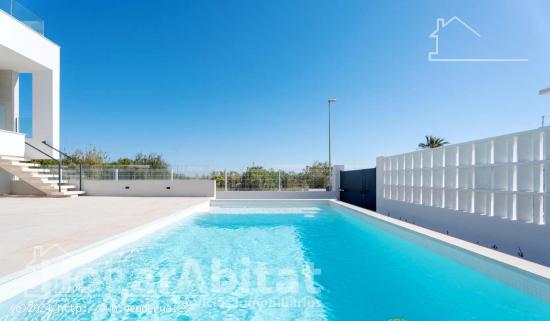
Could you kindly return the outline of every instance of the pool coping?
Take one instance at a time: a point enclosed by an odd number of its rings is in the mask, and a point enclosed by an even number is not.
[[[535,276],[550,280],[550,267],[533,262],[485,247],[480,245],[422,227],[406,222],[363,208],[337,200],[329,200],[329,203],[336,204],[376,219],[402,228],[419,234],[444,243],[489,259],[521,271],[526,272]]]
[[[177,211],[164,217],[88,245],[50,260],[44,265],[28,267],[24,269],[7,275],[0,278],[0,303],[8,300],[26,291],[77,268],[89,263],[111,252],[138,240],[142,238],[194,214],[207,211],[210,207],[211,200],[205,200],[205,201]]]

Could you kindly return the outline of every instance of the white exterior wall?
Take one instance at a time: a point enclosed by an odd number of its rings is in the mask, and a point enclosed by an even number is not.
[[[17,127],[19,111],[19,77],[18,73],[10,70],[0,70],[0,103],[5,109],[5,122],[0,123],[0,130],[16,131]]]
[[[116,180],[83,180],[83,188],[88,196],[133,196],[156,197],[166,196],[171,197],[216,197],[216,192],[215,181],[211,180]],[[78,186],[78,181],[71,181],[71,184]]]
[[[44,140],[59,149],[60,141],[60,124],[59,120],[60,102],[60,49],[57,45],[6,13],[0,10],[0,69],[12,74],[13,80],[17,80],[11,87],[12,94],[18,92],[18,77],[13,77],[19,73],[32,73],[32,81],[33,87],[32,92],[33,104],[32,109],[33,137],[27,137],[29,142],[44,150],[54,157],[59,155],[40,143]],[[15,103],[11,111],[10,119],[14,120],[19,117],[18,102],[18,94],[12,98]],[[29,158],[44,158],[44,156],[27,147],[25,156]],[[10,130],[16,131],[14,126]]]
[[[25,150],[25,135],[9,131],[0,130],[0,155],[7,156],[23,157]]]
[[[53,70],[34,72],[32,76],[32,95],[33,99],[32,116],[32,136],[29,142],[52,155],[57,158],[57,153],[46,147],[41,142],[45,140],[51,145],[58,149],[60,148],[60,101],[59,103],[60,80],[59,69]],[[32,158],[43,158],[44,156],[39,154],[31,149],[27,149],[28,156]]]
[[[60,49],[58,45],[54,43],[42,35],[36,32],[29,27],[3,11],[0,11],[0,30],[3,30],[0,34],[0,46],[5,47],[1,50],[7,50],[16,54],[12,56],[4,55],[0,61],[2,65],[9,63],[15,69],[20,69],[29,72],[33,70],[59,70],[60,63],[59,58]]]
[[[331,167],[333,168],[332,169],[331,184],[333,191],[337,191],[339,196],[339,194],[341,187],[340,176],[341,178],[341,171],[344,171],[344,165],[335,165]]]
[[[550,263],[550,232],[546,210],[550,205],[550,194],[546,187],[550,181],[550,174],[546,169],[550,164],[550,128],[544,128],[437,148],[387,157],[377,157],[377,212],[412,221],[421,225],[488,246],[496,245],[500,250],[516,255],[520,249],[528,259]]]

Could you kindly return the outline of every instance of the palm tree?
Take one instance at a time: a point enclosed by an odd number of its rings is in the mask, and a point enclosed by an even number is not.
[[[436,137],[431,135],[429,136],[425,136],[426,141],[422,143],[421,143],[417,146],[423,149],[432,148],[436,148],[449,144],[444,138]]]

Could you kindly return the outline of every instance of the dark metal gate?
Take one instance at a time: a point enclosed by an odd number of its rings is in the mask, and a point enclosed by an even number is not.
[[[340,178],[341,189],[340,196],[341,201],[345,202],[371,210],[376,210],[376,168],[370,168],[372,169],[367,169],[347,171],[342,171]]]

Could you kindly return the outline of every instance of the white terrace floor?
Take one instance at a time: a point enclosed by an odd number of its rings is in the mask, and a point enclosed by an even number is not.
[[[34,247],[39,246],[50,247],[55,244],[67,251],[72,251],[113,236],[202,202],[209,200],[208,198],[183,198],[101,197],[57,198],[8,197],[0,197],[0,277],[23,269],[32,260]],[[49,259],[58,255],[65,254],[61,251],[50,251],[45,258]]]

